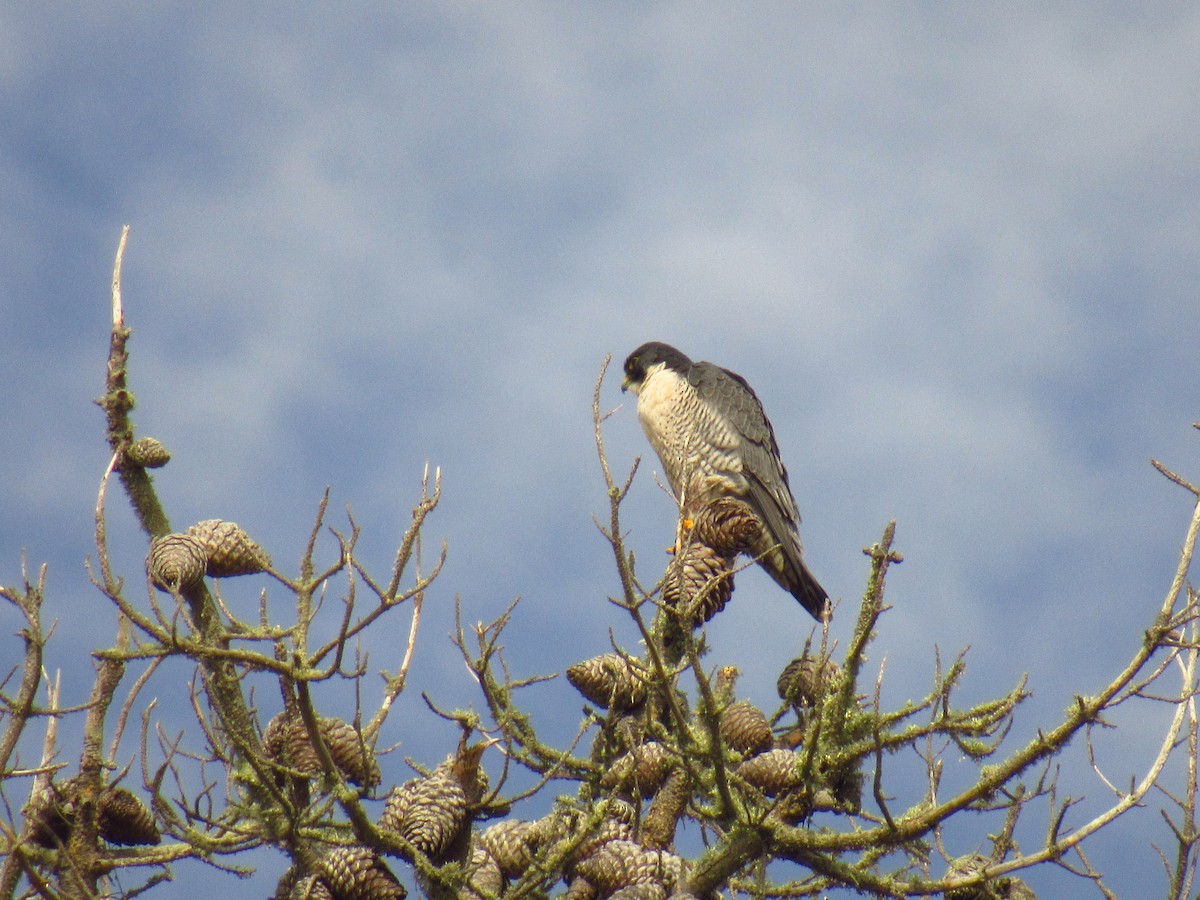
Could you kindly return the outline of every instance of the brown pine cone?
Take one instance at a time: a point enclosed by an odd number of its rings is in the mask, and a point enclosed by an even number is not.
[[[778,695],[785,701],[800,706],[814,706],[825,696],[840,673],[840,666],[832,659],[822,659],[806,655],[797,658],[788,663],[780,675],[777,684]]]
[[[470,820],[471,807],[487,792],[487,778],[479,763],[479,758],[486,744],[479,744],[451,757],[436,768],[430,776],[414,779],[391,790],[378,826],[382,829],[394,832],[435,862],[461,837]]]
[[[310,778],[318,777],[322,770],[317,752],[310,739],[304,722],[298,716],[293,718],[287,716],[283,730],[281,762],[290,768],[300,772]]]
[[[992,862],[990,858],[977,853],[972,853],[952,861],[945,875],[946,879],[960,878],[974,875],[982,871]],[[963,887],[946,891],[945,896],[946,900],[999,900],[1001,895],[990,888],[989,884],[983,883],[967,887]]]
[[[574,850],[570,864],[566,867],[568,874],[574,875],[579,864],[595,855],[604,846],[614,841],[632,841],[634,836],[634,823],[637,811],[631,804],[620,801],[611,801],[608,807],[609,815],[596,826]]]
[[[265,551],[237,524],[216,519],[201,521],[186,531],[202,543],[207,554],[207,575],[214,577],[229,577],[261,572],[270,568],[271,562]]]
[[[746,503],[732,497],[722,497],[706,505],[695,517],[686,538],[686,543],[668,567],[663,584],[663,600],[666,605],[677,610],[693,626],[708,621],[728,603],[734,591],[734,573],[738,555],[751,550],[764,537],[761,522]]]
[[[668,889],[673,887],[682,873],[682,860],[672,853],[656,850],[646,850],[632,840],[615,840],[607,843],[588,858],[579,862],[576,867],[576,873],[594,886],[601,895],[608,895],[620,889],[634,884],[657,883]]]
[[[108,842],[123,846],[146,845],[158,845],[161,841],[161,834],[151,813],[138,797],[124,787],[107,787],[100,796],[98,814],[98,827],[100,835]]]
[[[666,900],[667,892],[663,885],[656,882],[644,882],[631,885],[618,889],[609,896],[608,900]]]
[[[353,726],[336,718],[321,718],[319,722],[322,735],[335,765],[348,782],[368,787],[380,784],[381,774],[373,752]]]
[[[388,797],[379,825],[380,829],[397,833],[420,852],[435,860],[448,849],[468,821],[467,802],[465,791],[444,763],[429,777],[412,780],[392,790]]]
[[[61,783],[49,782],[31,801],[25,810],[31,829],[30,838],[39,846],[51,848],[67,842],[76,814],[76,791],[74,779],[69,779]]]
[[[611,708],[618,711],[628,711],[640,705],[646,699],[649,673],[640,663],[615,653],[608,653],[570,666],[567,670],[567,679],[588,700],[604,708]]]
[[[721,497],[706,505],[695,518],[693,527],[690,533],[690,540],[710,548],[716,553],[732,560],[742,553],[749,552],[762,533],[762,526],[760,520],[746,503],[733,497]]]
[[[161,442],[151,437],[146,437],[135,441],[126,448],[124,454],[124,459],[127,463],[144,468],[158,468],[166,465],[172,455]]]
[[[792,751],[784,749],[772,749],[746,760],[735,769],[735,773],[747,783],[763,792],[767,797],[774,797],[788,790],[798,787],[802,784],[800,772],[800,758]]]
[[[496,862],[504,876],[508,878],[519,878],[529,867],[537,850],[544,841],[544,829],[541,821],[524,821],[513,819],[505,819],[484,830],[479,841]]]
[[[373,752],[364,742],[357,730],[350,724],[334,717],[318,717],[318,727],[335,766],[348,782],[368,787],[380,783],[380,771]],[[272,718],[263,734],[264,749],[268,757],[311,778],[319,776],[322,771],[318,754],[310,739],[308,730],[298,712],[291,713],[284,711]]]
[[[274,893],[275,900],[335,900],[334,896],[327,884],[318,876],[314,874],[305,874],[294,866],[286,871],[278,883]]]
[[[720,719],[720,732],[727,745],[732,749],[744,756],[752,756],[771,748],[774,737],[769,723],[764,713],[748,701],[743,700],[730,704],[722,713]]]
[[[387,866],[373,850],[363,847],[334,847],[320,863],[320,876],[337,900],[403,900],[407,894],[406,889],[400,884]]]
[[[692,781],[686,770],[681,767],[672,769],[654,797],[642,821],[641,836],[641,844],[648,849],[670,849],[674,843],[676,828],[692,797]]]
[[[706,622],[723,609],[733,595],[735,560],[718,552],[705,544],[693,541],[682,552],[677,554],[668,566],[663,585],[662,594],[664,603],[694,625]]]
[[[562,896],[562,900],[597,900],[599,893],[587,880],[581,877],[575,877],[569,882],[568,887]]]
[[[136,795],[123,787],[112,786],[102,789],[97,802],[97,827],[100,837],[110,843],[123,846],[156,845],[161,842],[161,835],[151,813]],[[66,843],[78,815],[79,784],[76,777],[57,784],[51,783],[45,792],[32,803],[27,812],[31,826],[31,839],[40,846],[51,847]]]
[[[199,584],[205,575],[207,560],[204,546],[200,540],[189,534],[169,534],[151,539],[147,563],[147,570],[153,584],[161,590],[183,592]]]
[[[458,894],[459,900],[483,900],[487,897],[495,897],[500,895],[504,886],[504,877],[499,864],[485,847],[477,844],[473,847],[466,871],[466,882]]]
[[[262,738],[264,752],[268,758],[284,764],[284,755],[286,750],[288,735],[293,717],[288,711],[284,710],[272,717],[263,731]]]
[[[678,760],[665,744],[658,742],[649,742],[630,750],[602,774],[600,785],[606,791],[618,790],[637,791],[642,798],[649,798],[656,792]]]

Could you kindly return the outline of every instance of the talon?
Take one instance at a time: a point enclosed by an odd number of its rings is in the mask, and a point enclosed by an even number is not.
[[[684,530],[692,530],[695,525],[695,520],[688,517],[684,517],[681,523]]]
[[[665,548],[665,552],[670,555],[676,555],[676,547],[673,545]]]

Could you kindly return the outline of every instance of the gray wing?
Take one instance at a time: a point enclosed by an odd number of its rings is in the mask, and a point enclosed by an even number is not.
[[[796,533],[800,519],[773,430],[754,391],[741,376],[709,363],[697,363],[689,373],[689,379],[702,399],[718,411],[740,437],[740,453],[752,503],[768,527],[782,543],[787,532]]]
[[[741,376],[715,365],[703,362],[694,365],[688,375],[689,380],[703,400],[720,413],[740,438],[740,455],[747,486],[746,500],[762,521],[773,544],[779,545],[783,558],[763,558],[761,563],[778,583],[796,597],[814,617],[819,618],[828,595],[805,565],[799,530],[800,517],[772,427],[756,394]]]

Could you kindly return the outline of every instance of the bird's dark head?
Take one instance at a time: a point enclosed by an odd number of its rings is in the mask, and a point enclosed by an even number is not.
[[[639,347],[626,358],[624,365],[624,379],[622,385],[622,391],[632,389],[635,393],[639,392],[647,377],[660,368],[667,368],[679,372],[683,372],[692,365],[692,360],[676,348],[661,342],[649,342]]]

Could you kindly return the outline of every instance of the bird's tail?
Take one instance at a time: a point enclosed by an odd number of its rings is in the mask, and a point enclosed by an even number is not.
[[[805,564],[801,561],[798,565],[789,567],[786,588],[814,618],[820,619],[825,605],[829,598],[828,594]]]

